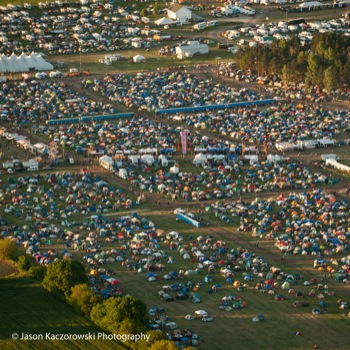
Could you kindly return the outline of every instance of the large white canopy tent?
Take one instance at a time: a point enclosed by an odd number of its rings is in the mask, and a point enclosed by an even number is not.
[[[53,66],[45,60],[40,54],[32,52],[29,56],[23,53],[17,57],[14,53],[9,57],[3,54],[0,57],[0,73],[14,73],[27,72],[31,70],[52,70]]]

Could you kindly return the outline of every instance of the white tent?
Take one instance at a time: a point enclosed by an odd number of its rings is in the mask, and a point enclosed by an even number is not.
[[[144,62],[145,62],[146,58],[143,56],[139,54],[133,57],[133,62],[137,63]]]
[[[155,23],[155,24],[159,26],[169,25],[173,23],[173,21],[165,17],[159,19],[153,22]]]
[[[164,167],[168,165],[168,161],[166,157],[167,156],[161,155],[158,157],[158,162],[161,163],[162,167]]]
[[[201,165],[203,166],[207,161],[207,156],[202,153],[200,153],[196,155],[193,161],[193,164],[197,166],[201,166]]]
[[[112,169],[114,164],[114,160],[109,156],[106,155],[99,158],[99,165],[108,170],[110,170]]]
[[[170,168],[170,173],[174,174],[178,174],[179,172],[179,168],[177,164],[174,165],[174,166]]]
[[[310,2],[305,2],[300,4],[299,7],[303,9],[306,8],[304,9],[312,8],[320,6],[322,6],[322,4],[320,2],[316,1],[312,1]]]
[[[258,157],[257,155],[246,155],[245,154],[244,159],[249,160],[249,164],[251,165],[260,163],[259,162]]]
[[[285,160],[285,158],[278,155],[274,155],[270,154],[267,157],[267,161],[270,162],[278,162],[284,160]]]
[[[43,57],[39,54],[32,52],[29,56],[23,53],[17,57],[14,53],[9,57],[2,55],[0,57],[0,72],[5,73],[27,72],[31,69],[40,70],[52,70],[53,66],[49,63],[43,59]]]
[[[333,167],[334,168],[338,170],[346,172],[350,172],[350,167],[344,164],[339,163],[337,160],[333,159],[326,159],[326,164]]]
[[[141,163],[144,163],[150,166],[151,165],[154,163],[154,158],[153,156],[148,154],[149,155],[142,155],[141,158]]]
[[[333,154],[322,154],[321,157],[322,160],[325,161],[328,159],[336,159],[334,160],[338,159],[338,156],[337,155],[332,153]]]
[[[206,311],[202,310],[198,310],[194,312],[196,313],[195,314],[197,317],[201,317],[208,316],[208,313]]]

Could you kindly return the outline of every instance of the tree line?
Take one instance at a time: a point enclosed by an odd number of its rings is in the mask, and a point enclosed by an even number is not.
[[[236,54],[236,60],[240,68],[245,71],[250,70],[261,76],[278,76],[286,86],[304,82],[306,88],[313,86],[317,86],[325,91],[329,94],[336,89],[347,87],[350,85],[350,37],[339,33],[334,33],[328,32],[314,35],[310,45],[301,46],[299,38],[293,35],[290,39],[275,40],[269,45],[261,45],[254,47],[248,47],[240,48]]]
[[[42,281],[42,285],[46,290],[84,314],[101,329],[109,333],[116,334],[138,334],[143,333],[149,335],[148,342],[144,339],[137,341],[128,340],[124,343],[119,342],[120,348],[136,350],[174,350],[178,349],[174,342],[167,340],[163,332],[149,330],[149,321],[146,304],[141,300],[132,296],[127,296],[111,297],[107,299],[103,299],[101,295],[92,290],[89,284],[85,267],[79,261],[71,260],[56,260],[47,266],[46,268],[37,264],[28,255],[24,254],[23,248],[19,247],[14,239],[6,238],[0,240],[0,259],[13,263],[16,267],[21,275],[37,279]]]

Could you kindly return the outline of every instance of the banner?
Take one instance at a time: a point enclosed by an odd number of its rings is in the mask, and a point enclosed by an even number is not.
[[[184,156],[187,152],[187,130],[182,130],[181,133],[181,137],[182,149],[182,153]]]

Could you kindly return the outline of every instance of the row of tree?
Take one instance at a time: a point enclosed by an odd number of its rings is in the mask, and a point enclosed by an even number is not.
[[[301,46],[300,41],[296,36],[292,36],[289,40],[283,39],[273,41],[271,45],[266,45],[242,48],[237,52],[236,57],[237,62],[242,70],[250,70],[256,72],[260,75],[275,75],[279,76],[285,85],[304,82],[306,86],[317,86],[329,93],[336,89],[350,86],[350,37],[339,33],[328,33],[318,34],[313,37],[310,45],[306,46]]]
[[[85,314],[97,325],[102,329],[113,334],[134,334],[147,333],[150,337],[148,341],[142,340],[137,342],[127,341],[126,344],[130,349],[142,350],[146,349],[155,350],[165,349],[166,350],[176,350],[177,348],[174,343],[165,339],[164,332],[148,331],[148,317],[146,304],[142,301],[132,296],[118,297],[112,297],[104,300],[101,296],[93,291],[88,284],[85,268],[80,262],[72,260],[58,260],[48,265],[45,277],[42,284],[48,291],[59,296],[63,296],[68,303]]]

